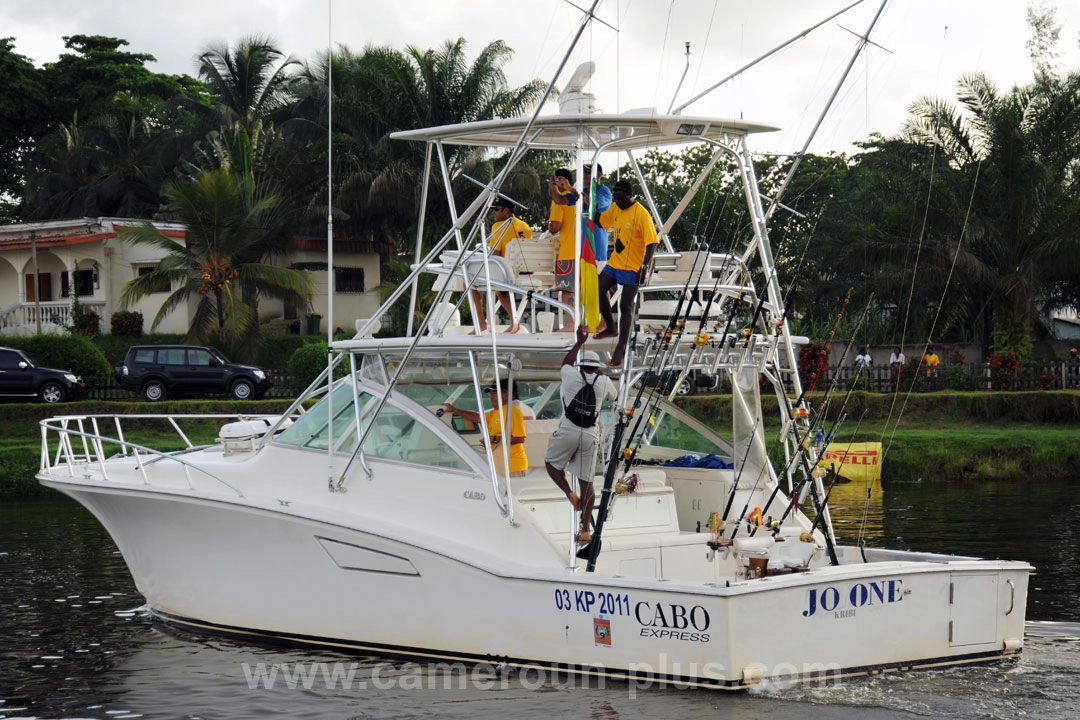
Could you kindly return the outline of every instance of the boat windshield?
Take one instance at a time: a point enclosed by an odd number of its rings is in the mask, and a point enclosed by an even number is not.
[[[714,454],[730,458],[731,449],[712,437],[703,434],[701,430],[684,421],[675,414],[662,408],[656,408],[646,425],[645,436],[642,441],[642,445],[663,448],[677,449],[680,454]]]
[[[467,471],[473,470],[469,462],[432,429],[396,405],[386,404],[378,415],[364,443],[366,457],[386,459]],[[325,397],[277,437],[275,442],[326,451],[331,428],[336,451],[350,453],[355,449],[358,437],[352,385],[341,382],[332,393],[333,423],[328,422],[331,398]],[[362,428],[366,427],[378,403],[378,399],[363,390],[358,393]]]

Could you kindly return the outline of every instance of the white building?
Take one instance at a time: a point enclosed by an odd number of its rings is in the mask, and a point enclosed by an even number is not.
[[[125,285],[136,276],[153,271],[165,252],[152,246],[124,243],[118,233],[146,221],[118,218],[79,218],[0,225],[0,333],[26,333],[53,330],[70,322],[72,301],[77,297],[80,304],[99,313],[102,333],[108,333],[111,314],[122,309],[119,300]],[[379,305],[380,257],[372,243],[335,240],[334,327],[352,331],[356,319],[373,315]],[[316,290],[310,307],[290,308],[275,300],[263,300],[258,309],[265,332],[309,331],[311,315],[327,318],[328,274],[325,269],[311,270]],[[326,239],[294,238],[295,251],[285,263],[326,263]],[[195,299],[170,313],[154,331],[165,333],[187,333]],[[155,317],[169,293],[164,291],[147,296],[126,309],[144,314],[144,332],[150,332]],[[179,223],[153,222],[154,227],[181,244],[186,238],[185,226]]]

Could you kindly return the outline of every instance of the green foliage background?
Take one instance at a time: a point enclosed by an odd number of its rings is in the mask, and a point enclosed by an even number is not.
[[[83,378],[89,386],[101,386],[107,383],[112,374],[112,366],[102,351],[89,338],[79,335],[43,335],[8,335],[0,336],[0,345],[23,350],[36,365],[71,371]]]

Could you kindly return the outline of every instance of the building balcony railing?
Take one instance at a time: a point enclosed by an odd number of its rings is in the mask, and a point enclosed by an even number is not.
[[[0,333],[20,332],[28,329],[36,330],[39,319],[42,326],[49,325],[68,327],[72,326],[71,309],[71,299],[57,301],[25,302],[16,303],[0,309]],[[86,309],[95,311],[100,316],[104,315],[105,301],[80,301],[81,306]]]

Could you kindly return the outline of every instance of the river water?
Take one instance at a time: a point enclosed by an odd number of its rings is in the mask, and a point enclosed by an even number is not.
[[[830,497],[838,534],[847,542],[863,534],[868,544],[1028,560],[1039,569],[1031,581],[1025,651],[1018,662],[852,680],[829,686],[762,687],[742,694],[646,687],[610,681],[601,686],[572,677],[521,673],[501,678],[476,667],[453,673],[402,662],[304,649],[265,648],[173,630],[149,618],[111,539],[89,514],[66,498],[0,504],[0,718],[87,718],[121,720],[134,718],[239,719],[284,716],[315,718],[620,718],[702,717],[781,720],[939,718],[1077,718],[1080,699],[1080,582],[1074,572],[1080,552],[1080,495],[1069,485],[984,484],[951,486],[914,483],[875,490],[867,504],[864,487],[837,486]],[[319,612],[319,597],[312,597],[310,606],[297,612]]]

